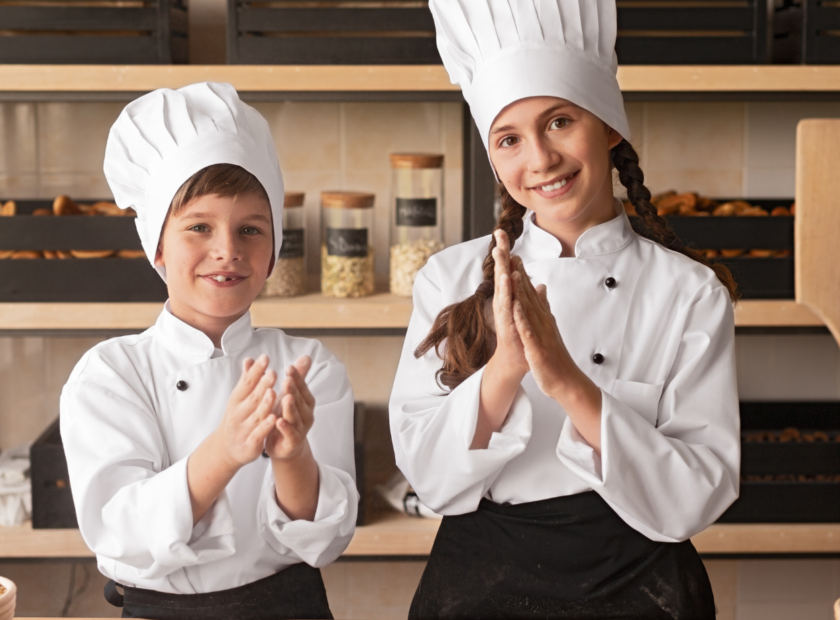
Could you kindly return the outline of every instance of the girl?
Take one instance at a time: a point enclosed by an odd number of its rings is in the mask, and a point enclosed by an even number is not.
[[[739,422],[733,352],[735,287],[728,272],[683,246],[655,211],[633,148],[615,72],[616,9],[613,0],[431,0],[441,54],[452,81],[461,85],[501,186],[504,208],[493,236],[464,243],[435,255],[418,275],[414,291],[415,306],[390,403],[391,429],[398,464],[424,504],[445,516],[411,608],[410,618],[714,618],[713,596],[703,564],[688,538],[710,525],[739,495]],[[613,169],[643,222],[643,236],[635,234],[620,202],[613,197]]]
[[[112,127],[106,150],[105,172],[119,207],[137,210],[137,225],[147,256],[167,283],[170,298],[154,326],[142,334],[105,341],[84,355],[70,377],[61,397],[61,427],[80,530],[88,546],[96,553],[100,571],[111,579],[105,593],[110,602],[123,608],[123,618],[332,618],[318,567],[337,559],[354,533],[358,495],[355,487],[352,430],[353,395],[343,366],[317,341],[290,337],[278,330],[251,328],[249,308],[270,273],[282,241],[283,182],[267,122],[252,108],[241,102],[231,85],[207,83],[152,92],[129,104]]]

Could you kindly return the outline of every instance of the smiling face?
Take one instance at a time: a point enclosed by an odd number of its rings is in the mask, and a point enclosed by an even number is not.
[[[194,198],[176,213],[171,213],[164,227],[155,264],[166,268],[167,284],[172,312],[177,317],[208,335],[217,345],[225,329],[245,313],[260,291],[268,275],[273,251],[273,235],[270,207],[264,197],[248,192],[235,198],[209,194]]]
[[[506,107],[496,118],[491,128],[488,146],[491,160],[501,181],[514,200],[535,212],[537,224],[560,239],[564,246],[564,255],[586,229],[615,217],[613,198],[610,150],[621,141],[622,137],[591,113],[565,100],[553,97],[534,97],[520,100]]]

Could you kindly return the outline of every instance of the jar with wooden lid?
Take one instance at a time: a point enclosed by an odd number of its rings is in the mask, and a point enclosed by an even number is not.
[[[443,249],[443,154],[393,154],[390,156],[392,171],[391,233],[390,254],[390,290],[394,295],[411,296],[416,275],[432,255]]]
[[[375,283],[373,233],[373,217],[374,195],[370,193],[329,191],[321,193],[322,219],[322,251],[321,288],[324,295],[335,297],[360,297],[374,293]]]
[[[298,192],[287,192],[284,197],[283,222],[283,236],[281,248],[274,267],[261,292],[261,297],[291,297],[306,294],[305,224],[304,193]]]

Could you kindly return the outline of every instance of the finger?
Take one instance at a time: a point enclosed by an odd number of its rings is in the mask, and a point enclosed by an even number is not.
[[[302,379],[305,379],[312,365],[312,361],[310,357],[306,355],[301,355],[296,361],[293,366],[297,370],[300,375]]]
[[[276,383],[277,377],[276,372],[269,370],[264,373],[255,387],[244,401],[245,409],[248,414],[252,413],[254,408],[258,407],[268,390],[274,391],[273,388]]]
[[[313,419],[312,412],[313,407],[307,401],[299,389],[296,383],[292,385],[291,393],[294,398],[298,414],[301,421],[305,427],[311,425],[312,419]]]
[[[253,445],[262,444],[266,439],[274,428],[277,420],[276,416],[270,414],[259,423],[250,433],[247,441]]]
[[[273,415],[273,409],[277,394],[273,389],[269,388],[265,392],[251,414],[247,418],[247,422],[253,426],[258,425],[266,416]]]
[[[300,419],[294,398],[291,394],[286,394],[282,400],[282,418],[293,427],[297,428],[300,422]]]
[[[537,288],[537,292],[545,310],[550,312],[550,306],[547,295],[547,288],[545,284],[540,284]]]
[[[233,395],[235,394],[238,400],[244,400],[256,387],[268,366],[269,361],[268,356],[262,355],[256,360],[246,359],[243,363],[243,372],[237,385],[234,389]]]
[[[298,392],[307,406],[314,408],[316,401],[304,379],[305,375],[301,374],[295,365],[288,374],[293,380],[295,386]]]
[[[514,318],[517,330],[523,343],[527,348],[534,338],[534,331],[524,311],[522,304],[518,300],[514,302],[514,311],[513,309]]]

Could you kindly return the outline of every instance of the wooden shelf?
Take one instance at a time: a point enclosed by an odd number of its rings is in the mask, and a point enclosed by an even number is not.
[[[700,554],[840,554],[840,524],[738,524],[734,525],[714,525],[691,539]],[[430,553],[440,522],[435,520],[411,518],[394,513],[382,516],[377,523],[357,528],[354,538],[343,555],[347,557],[380,556],[425,556]],[[29,523],[21,527],[9,528],[0,527],[0,559],[41,558],[85,558],[94,556],[84,543],[78,530],[34,530]]]
[[[460,88],[451,84],[443,67],[438,65],[399,66],[173,65],[150,66],[146,65],[0,65],[0,92],[142,92],[164,87],[176,88],[199,81],[221,81],[230,83],[244,92],[459,92]],[[764,92],[840,92],[840,66],[626,66],[619,67],[618,80],[624,92]]]
[[[286,329],[361,329],[366,330],[406,328],[412,311],[412,299],[381,293],[358,299],[341,299],[327,298],[315,292],[301,297],[287,299],[257,300],[252,307],[252,323],[258,327],[280,327]],[[0,303],[0,331],[99,330],[141,330],[153,325],[162,307],[161,303]],[[735,314],[737,327],[823,327],[823,322],[807,308],[791,300],[747,300],[737,303]]]

